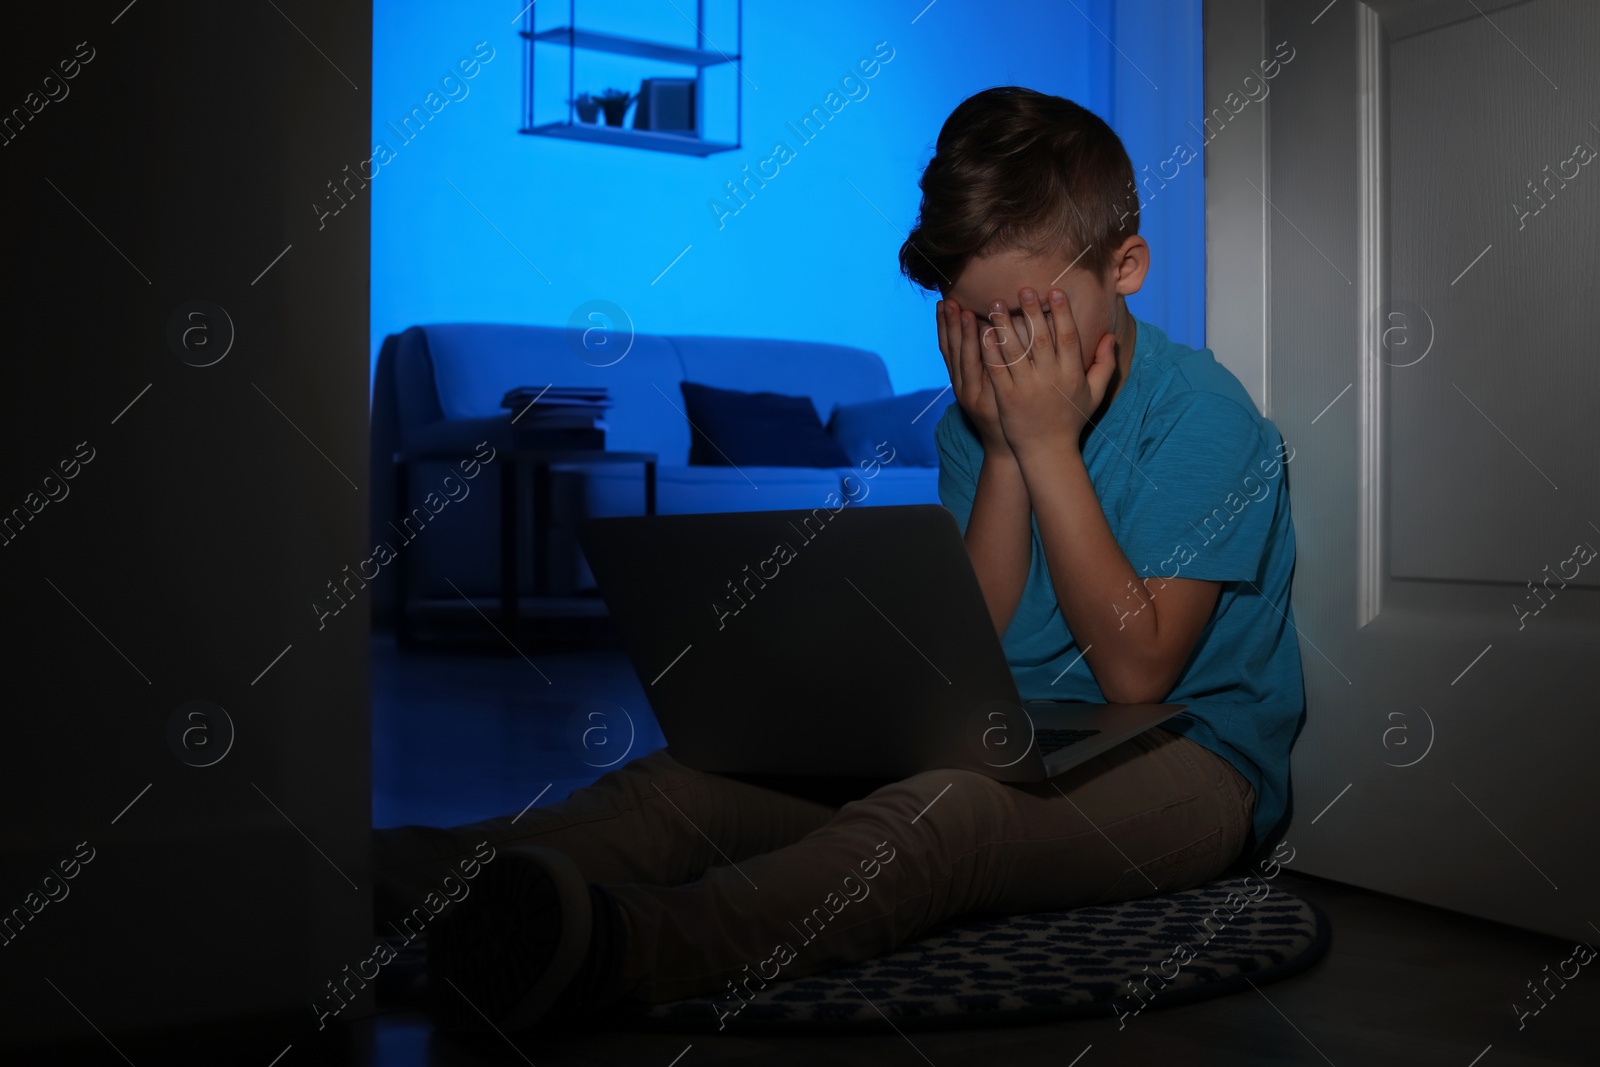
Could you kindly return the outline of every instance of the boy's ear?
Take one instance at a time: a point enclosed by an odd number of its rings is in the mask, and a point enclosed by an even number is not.
[[[1111,258],[1110,270],[1116,293],[1124,296],[1139,292],[1149,268],[1149,251],[1147,242],[1141,236],[1133,235],[1124,240],[1114,252]]]

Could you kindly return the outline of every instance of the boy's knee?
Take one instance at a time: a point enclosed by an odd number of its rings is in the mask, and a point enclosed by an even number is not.
[[[915,786],[919,791],[932,786],[936,793],[949,788],[949,793],[962,792],[970,795],[996,792],[1006,789],[1005,784],[982,772],[963,768],[941,768],[918,773],[904,780],[906,784]]]
[[[978,823],[983,812],[995,810],[1002,805],[1008,787],[984,773],[965,769],[949,768],[921,772],[877,791],[867,799],[891,806],[914,827],[929,824],[947,825],[953,817],[963,824]]]
[[[642,765],[672,767],[683,767],[680,763],[673,758],[665,746],[651,751],[635,758],[629,762],[636,765]]]
[[[664,747],[627,761],[601,775],[592,785],[596,788],[624,788],[654,794],[654,784],[663,784],[669,787],[679,784],[683,780],[697,776],[697,772],[692,771],[671,757]]]

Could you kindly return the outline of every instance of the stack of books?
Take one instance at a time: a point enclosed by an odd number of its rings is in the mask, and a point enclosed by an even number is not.
[[[518,446],[581,449],[604,449],[607,425],[604,416],[611,403],[605,386],[523,386],[512,389],[504,395],[501,406],[510,410],[515,433],[514,438]]]

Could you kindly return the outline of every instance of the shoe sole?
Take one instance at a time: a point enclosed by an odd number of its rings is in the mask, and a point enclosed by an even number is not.
[[[588,887],[576,865],[567,856],[550,848],[527,847],[499,850],[492,862],[484,865],[471,895],[441,915],[428,936],[427,961],[430,1007],[440,1030],[463,1032],[514,1031],[538,1022],[580,969],[587,953],[592,918]]]

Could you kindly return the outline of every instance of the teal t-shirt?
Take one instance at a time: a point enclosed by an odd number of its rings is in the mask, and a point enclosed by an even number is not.
[[[1290,750],[1305,715],[1304,685],[1290,597],[1296,547],[1284,472],[1293,455],[1272,422],[1261,415],[1240,381],[1209,352],[1173,342],[1157,327],[1136,319],[1135,350],[1127,378],[1084,444],[1083,458],[1109,527],[1139,577],[1189,578],[1222,582],[1218,604],[1166,702],[1189,706],[1164,725],[1229,761],[1256,788],[1253,849],[1266,841],[1288,808]],[[1001,641],[1023,700],[1043,699],[1106,702],[1058,606],[1035,517],[1029,574],[1018,606]],[[937,425],[940,499],[966,531],[982,460],[982,447],[960,406],[951,403]]]

